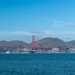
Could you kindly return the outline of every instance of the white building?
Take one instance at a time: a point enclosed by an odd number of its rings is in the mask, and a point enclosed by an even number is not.
[[[59,52],[59,48],[53,48],[51,52],[54,53],[58,53]]]

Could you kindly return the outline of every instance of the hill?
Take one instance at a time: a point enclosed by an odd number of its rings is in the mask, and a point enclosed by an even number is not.
[[[70,47],[75,48],[75,40],[71,40],[73,41],[66,42],[68,43]]]
[[[4,41],[0,41],[0,53],[5,52],[9,50],[9,51],[13,51],[14,53],[15,49],[19,48],[22,48],[27,46],[28,44],[22,41],[17,40],[13,41],[8,41],[10,42],[6,41],[2,40]],[[17,49],[19,50],[21,49]]]
[[[62,40],[61,39],[48,37],[49,38],[45,38],[35,42],[36,47],[43,48],[50,48],[61,47],[65,47],[66,46],[67,48],[68,44]],[[31,45],[31,44],[30,43],[30,45]]]
[[[36,47],[41,48],[56,48],[56,47],[61,49],[61,50],[65,48],[71,48],[69,47],[74,48],[75,48],[75,40],[74,40],[67,42],[64,41],[58,38],[46,37],[48,38],[44,38],[40,40],[36,41],[35,42]],[[17,52],[21,50],[21,48],[27,47],[31,47],[32,45],[32,43],[29,44],[25,42],[17,40],[12,41],[8,41],[2,40],[4,41],[0,41],[0,53],[5,52],[9,50],[9,51],[13,51],[13,53],[16,49],[16,53]],[[18,48],[20,49],[17,49]]]

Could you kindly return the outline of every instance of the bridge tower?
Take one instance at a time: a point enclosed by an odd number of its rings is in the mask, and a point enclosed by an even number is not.
[[[35,36],[33,34],[32,39],[32,49],[35,49],[36,48],[35,43]]]

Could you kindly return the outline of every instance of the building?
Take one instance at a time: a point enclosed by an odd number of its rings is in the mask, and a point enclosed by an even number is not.
[[[75,53],[75,48],[70,48],[69,51],[71,53]]]
[[[51,52],[54,53],[58,53],[59,52],[59,48],[53,48]]]

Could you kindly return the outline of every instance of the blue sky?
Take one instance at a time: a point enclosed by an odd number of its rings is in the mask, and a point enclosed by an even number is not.
[[[37,40],[45,37],[56,37],[61,39],[65,41],[75,40],[75,0],[0,0],[0,40],[22,40],[28,42],[32,41],[30,40],[32,35],[35,35]]]

